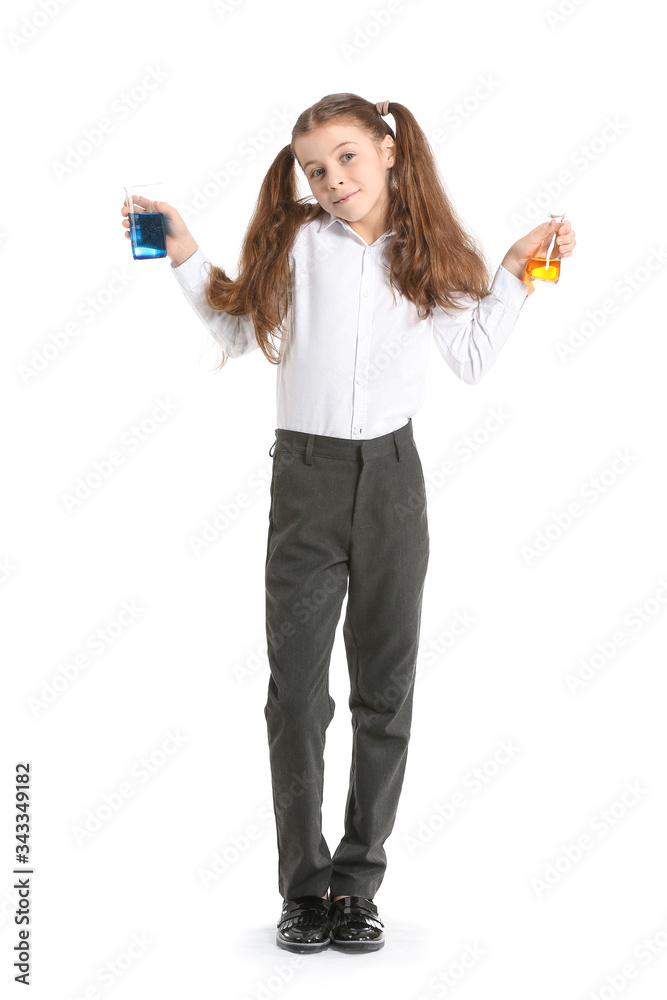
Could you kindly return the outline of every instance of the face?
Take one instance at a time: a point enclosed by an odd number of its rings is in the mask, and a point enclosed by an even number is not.
[[[314,197],[324,209],[352,224],[358,222],[382,224],[389,199],[389,168],[395,163],[395,143],[391,136],[385,135],[380,150],[365,132],[355,126],[330,124],[298,137],[293,141],[297,159],[305,174]]]

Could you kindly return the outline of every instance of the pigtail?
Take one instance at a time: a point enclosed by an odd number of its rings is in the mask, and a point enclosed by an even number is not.
[[[230,279],[223,269],[212,265],[206,289],[206,300],[210,308],[236,316],[252,316],[259,347],[271,364],[279,363],[282,351],[276,349],[271,339],[275,335],[281,342],[285,335],[284,326],[289,304],[290,275],[289,254],[298,229],[312,212],[313,206],[304,204],[305,199],[299,199],[294,157],[291,146],[287,144],[277,155],[263,180],[253,213],[247,228],[240,254],[239,275],[236,280]],[[224,353],[218,368],[224,367],[228,359]]]
[[[396,123],[396,160],[393,167],[394,179],[390,201],[388,228],[397,233],[390,256],[392,283],[417,305],[419,318],[425,319],[435,305],[445,308],[463,308],[457,300],[457,292],[479,298],[487,294],[492,280],[490,269],[479,244],[466,230],[447,195],[436,160],[427,138],[409,109],[401,104],[389,102],[389,111]]]

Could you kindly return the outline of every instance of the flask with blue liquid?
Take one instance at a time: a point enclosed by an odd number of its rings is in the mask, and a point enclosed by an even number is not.
[[[138,260],[161,258],[166,257],[166,225],[164,215],[156,209],[155,202],[164,201],[161,183],[125,186],[127,208],[133,257]]]

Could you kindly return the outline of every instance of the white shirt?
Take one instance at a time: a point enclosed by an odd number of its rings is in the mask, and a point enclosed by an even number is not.
[[[289,337],[284,344],[273,338],[283,357],[276,369],[277,428],[351,439],[371,439],[400,428],[420,409],[425,399],[431,333],[446,364],[464,382],[474,385],[493,364],[533,289],[499,264],[489,293],[480,299],[459,295],[467,308],[446,311],[436,306],[429,319],[419,320],[416,306],[388,284],[389,266],[382,259],[383,244],[393,234],[387,231],[370,246],[343,220],[328,212],[298,229],[290,256],[292,283],[288,312],[283,326]],[[259,348],[250,316],[236,317],[209,309],[203,291],[208,275],[204,263],[209,260],[199,246],[193,255],[172,271],[191,305],[230,359],[240,357]]]

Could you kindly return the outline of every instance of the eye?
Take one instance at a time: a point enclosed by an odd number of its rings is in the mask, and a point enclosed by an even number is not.
[[[316,168],[315,170],[311,172],[311,178],[315,177],[315,176],[321,168]],[[346,156],[350,156],[354,157],[356,154],[352,152],[347,152],[349,153],[342,154],[343,158]]]

